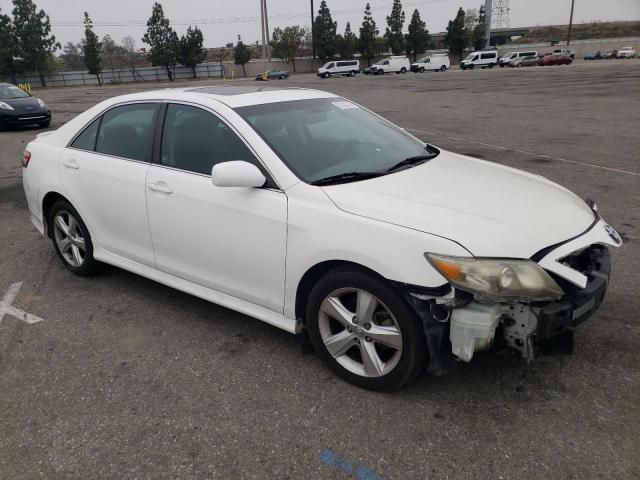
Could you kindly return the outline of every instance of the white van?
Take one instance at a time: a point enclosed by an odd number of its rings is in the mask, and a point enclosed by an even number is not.
[[[343,60],[339,61],[333,61],[325,63],[322,67],[318,69],[317,73],[318,77],[327,78],[333,75],[355,76],[360,70],[359,60]]]
[[[410,68],[410,63],[407,57],[403,56],[390,56],[378,62],[371,67],[371,72],[376,75],[388,73],[406,73]]]
[[[450,68],[450,60],[447,54],[434,55],[436,54],[430,56],[426,56],[420,59],[416,62],[411,65],[411,71],[416,72],[422,73],[426,71],[445,71]]]
[[[539,52],[535,51],[525,51],[521,52],[510,52],[501,57],[498,61],[498,65],[501,67],[509,66],[513,61],[519,58],[527,57],[532,56],[537,56]]]
[[[488,67],[491,68],[498,64],[498,54],[497,50],[487,51],[477,51],[470,54],[461,62],[460,67],[462,70],[477,68],[475,67],[482,68]]]

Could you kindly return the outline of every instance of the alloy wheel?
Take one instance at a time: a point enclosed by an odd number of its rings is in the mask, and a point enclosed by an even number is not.
[[[403,341],[399,325],[392,313],[379,298],[364,290],[355,288],[341,288],[327,295],[321,304],[318,314],[318,322],[319,332],[325,347],[330,355],[344,368],[354,374],[366,377],[380,377],[392,371],[397,365],[401,357]]]
[[[86,248],[85,239],[79,223],[72,214],[65,210],[61,210],[54,216],[54,237],[58,248],[65,261],[73,267],[81,267],[86,258]]]

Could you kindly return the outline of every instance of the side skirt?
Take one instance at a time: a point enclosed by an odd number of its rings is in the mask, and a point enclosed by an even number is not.
[[[227,294],[201,286],[197,284],[138,263],[106,251],[96,246],[94,250],[94,257],[100,261],[123,269],[178,290],[241,313],[253,317],[291,333],[298,333],[302,331],[302,325],[295,320],[284,315]]]

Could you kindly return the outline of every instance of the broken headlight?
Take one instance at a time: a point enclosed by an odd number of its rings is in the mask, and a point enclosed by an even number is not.
[[[530,260],[522,260],[462,257],[425,253],[425,257],[434,268],[456,287],[473,294],[478,300],[507,301],[543,301],[559,299],[564,293],[546,271]]]

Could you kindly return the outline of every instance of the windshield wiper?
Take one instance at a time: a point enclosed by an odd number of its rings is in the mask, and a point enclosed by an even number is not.
[[[312,181],[311,184],[317,186],[344,183],[378,177],[384,175],[384,172],[347,172]]]
[[[425,150],[430,153],[427,155],[420,155],[407,158],[401,161],[385,170],[385,173],[390,173],[402,169],[418,165],[430,160],[434,158],[439,155],[440,151],[438,149],[427,144]]]

